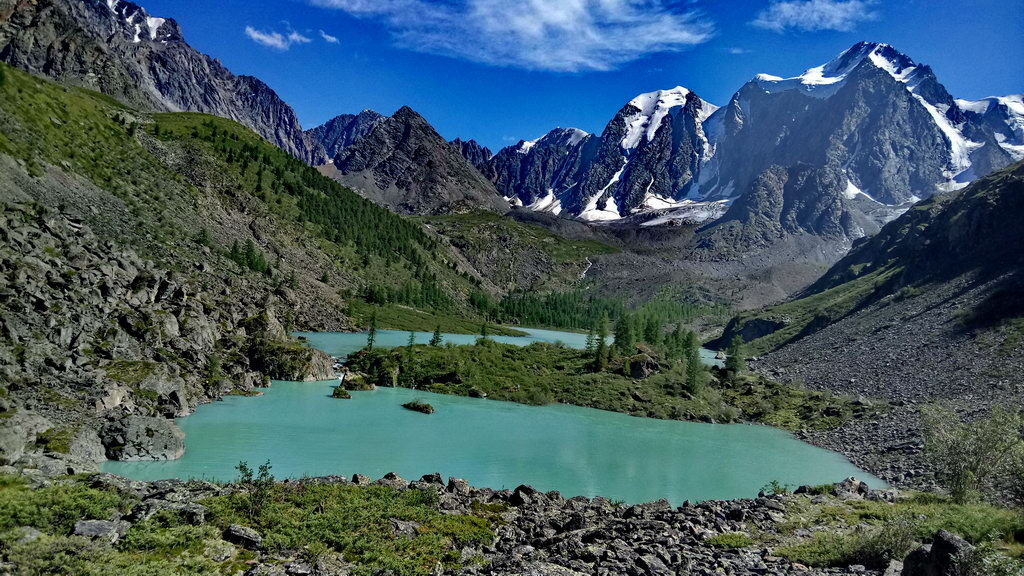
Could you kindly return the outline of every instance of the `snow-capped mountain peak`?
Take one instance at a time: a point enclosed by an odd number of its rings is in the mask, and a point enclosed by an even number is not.
[[[622,150],[630,151],[636,148],[645,135],[648,142],[653,139],[665,116],[669,114],[672,109],[686,106],[690,99],[697,99],[700,103],[698,123],[702,122],[718,108],[702,100],[686,87],[678,86],[671,89],[657,91],[641,94],[631,100],[627,105],[637,111],[624,117],[626,125],[626,132],[621,142]]]
[[[860,42],[841,53],[827,63],[807,70],[799,76],[787,78],[766,74],[759,74],[752,80],[769,93],[798,89],[809,95],[822,98],[830,97],[842,86],[849,74],[865,61],[887,72],[895,79],[910,86],[915,86],[924,76],[932,74],[929,68],[918,65],[909,57],[886,43]]]

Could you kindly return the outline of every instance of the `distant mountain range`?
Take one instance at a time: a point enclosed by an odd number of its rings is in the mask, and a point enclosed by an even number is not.
[[[267,86],[253,77],[237,76],[187,44],[174,20],[152,17],[138,5],[118,0],[0,0],[0,59],[37,74],[93,88],[144,109],[206,112],[238,120],[285,150],[400,212],[433,214],[481,209],[503,212],[514,206],[595,222],[648,226],[704,222],[697,245],[714,250],[749,250],[791,234],[811,234],[849,241],[873,233],[916,201],[941,191],[953,190],[1024,157],[1024,103],[1019,95],[971,101],[953,99],[929,68],[885,44],[860,42],[828,62],[791,79],[761,74],[745,84],[720,108],[682,87],[641,94],[624,105],[599,135],[561,127],[493,153],[472,140],[446,142],[422,117],[406,107],[390,118],[371,111],[341,115],[314,129],[303,132],[293,110]]]
[[[813,178],[819,205],[833,204],[844,215],[829,224],[834,232],[856,238],[894,214],[884,208],[905,205],[939,191],[957,189],[978,177],[1024,157],[1024,106],[1020,95],[976,101],[955,100],[937,80],[932,70],[885,44],[858,43],[829,62],[788,79],[762,74],[742,86],[725,106],[718,108],[682,87],[639,95],[618,112],[600,135],[579,134],[571,139],[560,138],[567,130],[559,127],[546,136],[501,150],[482,168],[513,203],[590,220],[617,219],[654,211],[660,224],[670,218],[709,219],[722,213],[712,203],[732,200],[763,191],[768,180],[778,181],[779,172]],[[821,207],[801,215],[808,189],[802,185],[784,190],[777,208],[759,201],[733,202],[728,219],[766,215],[782,227],[820,229]]]

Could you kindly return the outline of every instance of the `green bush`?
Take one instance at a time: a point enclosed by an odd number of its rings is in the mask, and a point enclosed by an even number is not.
[[[947,489],[955,502],[961,504],[976,500],[992,492],[1007,474],[1013,474],[1015,463],[1024,457],[1024,418],[1018,409],[996,408],[989,417],[980,419],[970,423],[962,423],[958,415],[946,408],[930,407],[922,411],[927,456],[935,467],[937,481]]]
[[[872,568],[885,568],[891,560],[904,558],[916,546],[915,527],[909,519],[902,519],[879,526],[859,529],[849,532],[824,531],[817,533],[809,540],[779,549],[777,553],[788,560],[814,567],[835,567],[859,564]]]
[[[75,483],[54,485],[31,491],[21,480],[8,477],[0,483],[0,531],[9,530],[21,526],[31,526],[48,533],[59,535],[67,535],[72,533],[75,522],[81,519],[106,519],[119,510],[126,507],[126,500],[116,493],[89,488]]]
[[[967,552],[957,556],[954,560],[954,572],[956,576],[1024,576],[1024,563],[1010,558],[997,550],[989,543],[984,543]]]
[[[725,549],[735,549],[748,547],[754,545],[754,540],[749,536],[745,534],[736,532],[737,533],[725,533],[717,535],[708,539],[706,543],[713,547]]]

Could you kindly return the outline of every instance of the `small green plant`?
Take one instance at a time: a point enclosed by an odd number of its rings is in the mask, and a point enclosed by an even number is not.
[[[258,471],[254,476],[253,471],[244,460],[235,467],[239,474],[237,482],[244,490],[243,496],[246,501],[247,516],[251,519],[261,518],[273,496],[275,479],[270,472],[271,468],[270,460],[259,466]]]
[[[761,488],[761,493],[768,495],[781,495],[790,494],[792,491],[792,485],[782,483],[778,480],[773,480]]]
[[[724,549],[736,549],[748,547],[753,545],[754,541],[751,537],[743,533],[735,532],[733,533],[725,533],[717,535],[708,539],[706,543],[713,547]]]

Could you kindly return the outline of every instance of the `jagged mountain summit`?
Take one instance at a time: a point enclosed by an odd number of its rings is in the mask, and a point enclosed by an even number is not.
[[[369,132],[335,155],[332,164],[321,168],[323,172],[360,191],[367,197],[398,212],[406,214],[435,214],[468,212],[474,210],[490,210],[502,213],[510,208],[494,187],[462,154],[460,149],[443,139],[425,119],[409,107],[402,107],[392,116],[382,120]]]
[[[307,139],[292,108],[262,81],[251,76],[235,76],[218,61],[195,50],[185,41],[175,20],[150,16],[140,5],[120,0],[41,0],[33,2],[0,0],[0,60],[35,74],[52,78],[62,83],[81,86],[99,91],[143,110],[174,112],[185,111],[209,113],[238,121],[286,151],[309,163],[321,163],[327,156],[317,144]]]
[[[682,203],[688,194],[702,160],[709,149],[702,123],[717,109],[686,88],[678,87],[639,95],[624,106],[606,127],[601,135],[592,135],[574,128],[558,128],[536,140],[523,142],[499,152],[484,170],[495,182],[500,192],[514,204],[541,210],[565,214],[589,221],[617,220],[644,211],[668,208]]]
[[[359,139],[373,131],[386,117],[372,110],[366,109],[357,114],[342,114],[315,128],[306,131],[306,137],[322,146],[326,154],[325,162],[333,158],[342,150],[356,143]]]
[[[493,152],[488,148],[480,144],[475,140],[471,139],[467,141],[457,138],[449,143],[455,147],[466,160],[479,169],[493,156]]]
[[[559,144],[556,131],[534,142],[523,142],[498,152],[484,171],[513,204],[594,221],[636,219],[636,215],[652,214],[638,220],[651,226],[676,220],[714,220],[733,207],[723,220],[748,224],[752,215],[770,219],[773,230],[757,230],[755,235],[769,237],[788,231],[834,234],[851,239],[872,233],[915,201],[938,192],[961,188],[976,178],[1024,157],[1024,107],[1019,96],[971,101],[955,100],[937,79],[933,71],[886,44],[860,42],[825,64],[788,79],[761,73],[738,90],[727,105],[719,109],[683,87],[643,94],[629,102],[600,134]],[[763,205],[767,187],[782,193],[772,194],[779,209]],[[788,186],[780,184],[779,169],[787,173]]]

